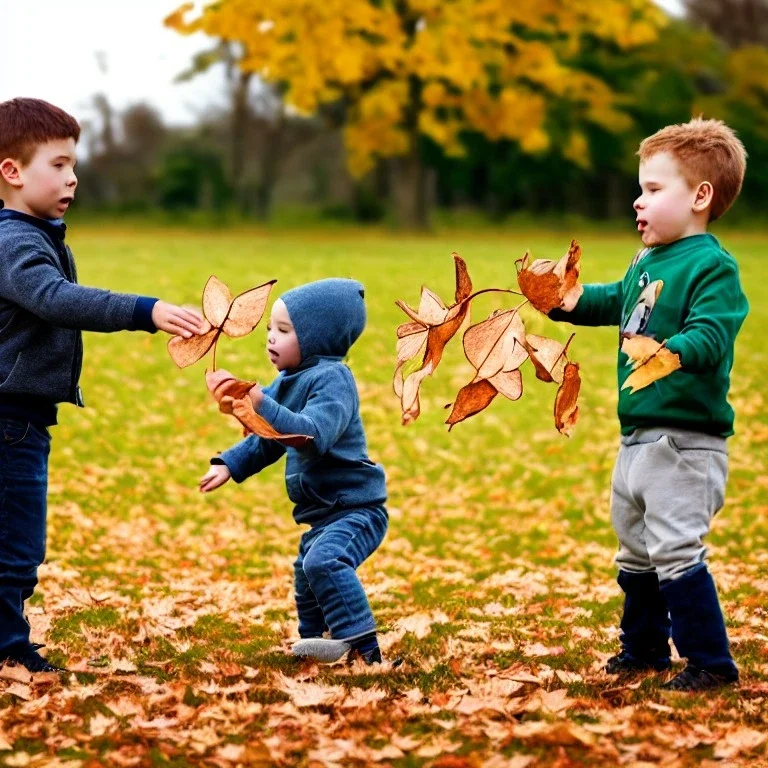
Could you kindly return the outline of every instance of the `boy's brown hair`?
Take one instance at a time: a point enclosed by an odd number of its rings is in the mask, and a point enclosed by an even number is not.
[[[710,221],[714,221],[725,213],[736,199],[741,189],[745,173],[747,152],[733,130],[720,120],[697,117],[686,123],[667,126],[641,142],[637,153],[642,163],[659,152],[668,152],[678,163],[682,174],[692,188],[704,181],[709,181],[713,187],[713,197],[710,209]]]
[[[17,98],[0,103],[0,161],[9,157],[20,161],[23,166],[31,161],[38,146],[51,140],[72,138],[77,141],[80,135],[80,127],[76,119],[63,110],[43,100],[30,98]]]

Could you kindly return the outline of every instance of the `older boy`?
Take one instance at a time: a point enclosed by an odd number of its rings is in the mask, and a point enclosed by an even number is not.
[[[10,660],[36,673],[59,670],[38,654],[39,645],[31,645],[23,607],[37,585],[37,569],[45,557],[47,468],[51,437],[48,428],[57,422],[57,402],[84,405],[78,382],[82,363],[82,330],[106,332],[125,330],[165,331],[187,337],[202,330],[202,320],[196,313],[150,298],[78,286],[72,253],[64,241],[66,228],[62,220],[76,193],[75,150],[80,130],[76,120],[57,107],[37,99],[20,98],[0,103],[0,663]]]
[[[638,151],[641,194],[633,204],[643,246],[621,282],[585,286],[575,305],[551,312],[551,318],[589,326],[620,325],[621,337],[638,334],[653,337],[679,356],[683,368],[633,394],[620,388],[630,371],[625,353],[618,352],[619,411],[622,439],[612,481],[611,519],[619,540],[618,582],[625,594],[620,653],[608,660],[606,671],[613,674],[670,667],[669,632],[681,657],[687,658],[687,666],[663,687],[680,691],[699,691],[737,682],[739,676],[731,654],[713,579],[706,566],[703,538],[708,534],[712,518],[723,506],[728,464],[726,438],[733,434],[734,413],[727,399],[735,339],[749,309],[741,287],[737,262],[707,230],[708,224],[723,215],[740,193],[746,165],[746,150],[731,130],[720,121],[695,119],[685,124],[668,126],[642,142]]]
[[[295,594],[301,639],[293,646],[293,654],[332,663],[348,652],[369,664],[382,662],[374,618],[356,570],[379,546],[388,527],[385,475],[381,466],[369,460],[359,408],[359,397],[352,373],[342,360],[363,330],[366,316],[362,285],[354,280],[326,279],[293,288],[274,303],[268,328],[267,353],[280,374],[266,389],[256,386],[249,392],[254,409],[279,432],[308,435],[314,438],[301,448],[287,448],[276,441],[250,436],[210,461],[213,465],[200,481],[200,490],[208,493],[233,478],[238,484],[287,454],[285,482],[296,522],[311,526],[302,536],[295,568]],[[222,381],[230,376],[225,370],[218,373]]]

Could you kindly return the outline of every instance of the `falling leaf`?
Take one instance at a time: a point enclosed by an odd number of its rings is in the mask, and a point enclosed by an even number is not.
[[[215,276],[211,276],[205,286],[202,299],[203,313],[210,327],[205,333],[187,338],[175,335],[168,343],[168,350],[171,357],[180,368],[189,366],[201,359],[215,345],[221,333],[234,338],[245,336],[257,326],[263,316],[271,289],[276,281],[275,279],[242,293],[233,299],[227,286]]]
[[[578,420],[579,410],[577,403],[581,382],[579,371],[579,364],[568,362],[564,368],[563,379],[558,389],[555,400],[554,409],[555,426],[560,433],[569,436]]]
[[[644,346],[642,350],[642,357],[629,359],[633,366],[632,371],[622,385],[621,390],[629,388],[632,394],[667,376],[682,367],[679,355],[670,351],[665,345],[655,342],[658,346],[655,352],[648,355],[648,346]],[[626,339],[622,346],[623,352],[626,343],[630,339]],[[631,344],[630,351],[637,351]]]
[[[573,240],[567,253],[558,261],[550,262],[548,270],[542,273],[533,272],[529,266],[530,254],[526,253],[524,257],[516,262],[518,283],[522,293],[537,310],[547,314],[553,309],[563,307],[571,296],[579,293],[578,279],[580,271],[581,249],[577,241]]]
[[[393,383],[394,391],[401,400],[402,424],[409,424],[417,418],[420,412],[419,390],[422,379],[433,373],[441,360],[444,348],[461,326],[468,314],[472,285],[465,263],[458,254],[454,253],[456,287],[454,304],[447,308],[440,297],[427,288],[423,286],[418,310],[414,310],[402,301],[397,300],[397,304],[412,320],[398,327],[397,360]],[[413,371],[405,366],[413,360]]]
[[[314,438],[308,435],[292,434],[283,434],[279,432],[261,416],[254,411],[252,402],[248,393],[257,383],[240,380],[233,377],[221,379],[214,372],[206,372],[206,383],[210,392],[218,403],[221,411],[226,414],[233,415],[243,426],[248,432],[263,438],[276,440],[290,447],[301,447]]]

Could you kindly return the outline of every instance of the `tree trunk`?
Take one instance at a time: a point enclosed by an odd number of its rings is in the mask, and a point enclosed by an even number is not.
[[[428,174],[423,165],[414,141],[413,149],[408,155],[394,158],[391,162],[391,196],[396,226],[400,228],[415,230],[425,230],[429,228],[429,201]]]
[[[231,151],[231,178],[233,194],[237,205],[243,210],[245,206],[243,183],[245,148],[245,140],[249,115],[248,101],[249,84],[253,73],[247,72],[240,72],[233,90],[232,130]]]
[[[256,215],[260,220],[265,221],[269,218],[271,212],[274,190],[278,180],[280,167],[283,157],[282,141],[285,127],[285,111],[282,101],[274,121],[267,124],[265,135],[264,148],[261,158],[260,176],[256,190]]]

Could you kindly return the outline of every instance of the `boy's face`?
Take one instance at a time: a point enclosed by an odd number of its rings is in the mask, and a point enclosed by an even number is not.
[[[298,367],[301,362],[301,353],[298,339],[286,306],[282,300],[278,298],[273,305],[269,323],[267,327],[268,332],[267,339],[267,352],[273,365],[280,371]]]
[[[30,162],[23,166],[18,160],[4,159],[0,158],[0,167],[4,181],[10,188],[10,199],[5,201],[9,207],[40,218],[54,219],[63,217],[74,198],[77,180],[74,170],[76,162],[76,144],[73,138],[52,140],[38,146]]]
[[[701,231],[702,219],[705,227],[707,220],[706,209],[701,210],[701,191],[705,184],[700,184],[698,188],[691,188],[681,172],[677,162],[669,152],[660,152],[640,163],[639,170],[640,195],[634,202],[638,230],[643,244],[648,247],[670,243]]]

